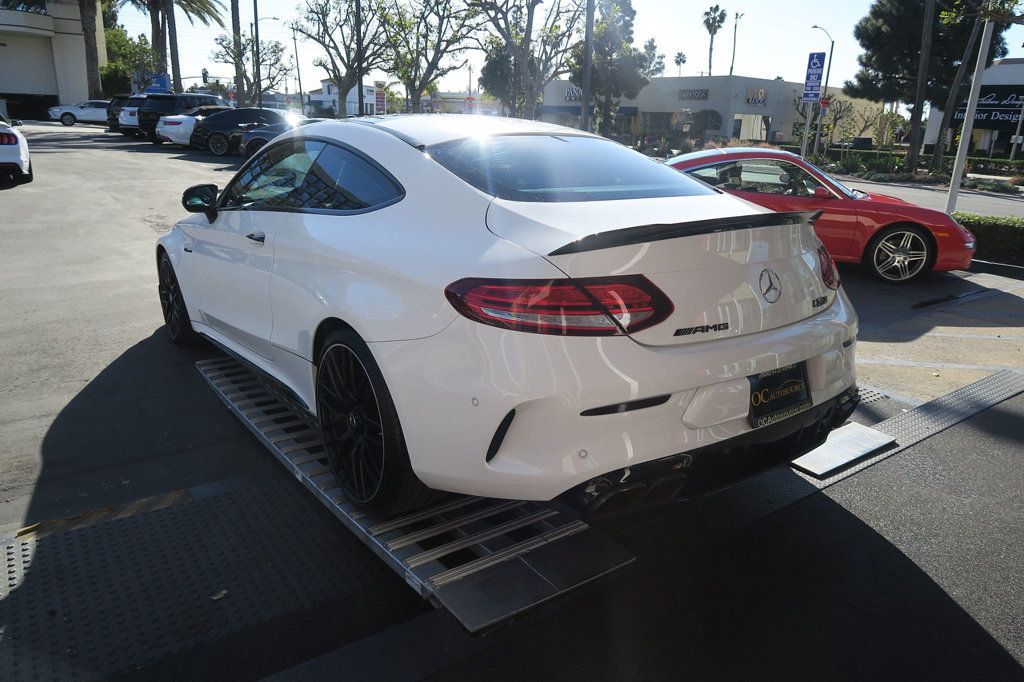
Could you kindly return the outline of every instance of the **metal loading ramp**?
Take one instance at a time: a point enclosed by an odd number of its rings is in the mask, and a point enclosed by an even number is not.
[[[328,466],[317,421],[272,383],[233,358],[223,357],[196,362],[199,372],[229,408],[300,482],[419,594],[436,605],[442,605],[473,633],[630,563],[635,557],[568,509],[556,504],[459,496],[437,506],[392,519],[381,519],[361,512],[346,501]]]

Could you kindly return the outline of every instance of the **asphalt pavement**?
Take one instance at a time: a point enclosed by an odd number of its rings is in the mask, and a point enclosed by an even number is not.
[[[444,611],[430,609],[325,512],[225,409],[194,370],[194,360],[217,354],[211,347],[184,352],[165,339],[156,292],[154,240],[181,215],[180,191],[193,183],[227,183],[239,160],[129,140],[96,127],[28,125],[24,128],[32,148],[36,182],[0,192],[0,538],[23,534],[6,551],[24,553],[0,603],[0,679],[128,676],[149,679],[253,679],[279,672],[285,679],[538,678],[655,679],[755,677],[797,679],[889,677],[941,679],[1024,679],[1024,573],[1024,470],[1021,466],[1024,397],[1018,396],[826,489],[739,524],[720,501],[671,509],[608,528],[639,559],[635,564],[482,636],[470,636]],[[980,269],[931,277],[904,289],[875,282],[856,268],[842,268],[843,280],[861,317],[859,380],[889,396],[858,413],[870,424],[1002,368],[1022,369],[1023,277],[1012,269]],[[786,470],[767,478],[759,496],[770,501],[785,487],[806,485]]]
[[[889,195],[924,207],[945,211],[948,192],[948,186],[913,185],[872,182],[853,177],[844,177],[839,178],[848,187],[860,189],[866,192]],[[1007,216],[1024,217],[1024,194],[1011,195],[964,189],[959,192],[956,210],[994,216]]]

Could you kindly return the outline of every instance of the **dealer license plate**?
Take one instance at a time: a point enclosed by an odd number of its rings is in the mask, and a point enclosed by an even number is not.
[[[801,362],[748,377],[750,385],[750,396],[748,420],[752,428],[761,428],[788,418],[806,410],[812,406],[807,377],[805,362]]]

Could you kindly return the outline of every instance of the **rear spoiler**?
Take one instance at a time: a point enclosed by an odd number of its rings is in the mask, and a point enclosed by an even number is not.
[[[798,224],[813,224],[821,214],[819,211],[769,213],[710,219],[668,224],[652,224],[625,228],[592,234],[562,246],[547,255],[556,256],[682,237],[763,227]]]

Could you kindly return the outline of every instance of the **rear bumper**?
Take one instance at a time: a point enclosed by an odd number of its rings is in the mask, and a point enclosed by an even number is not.
[[[424,339],[369,344],[383,371],[403,425],[413,469],[426,485],[444,490],[502,498],[548,500],[595,477],[618,470],[711,446],[752,433],[746,418],[750,394],[747,376],[806,360],[813,406],[825,404],[855,385],[854,359],[857,318],[843,292],[827,310],[800,322],[767,332],[676,347],[645,347],[626,337],[559,337],[502,330],[459,318],[441,333]],[[602,407],[668,396],[659,403],[630,411],[585,416],[580,413]],[[515,410],[505,434],[498,434],[500,425]]]

